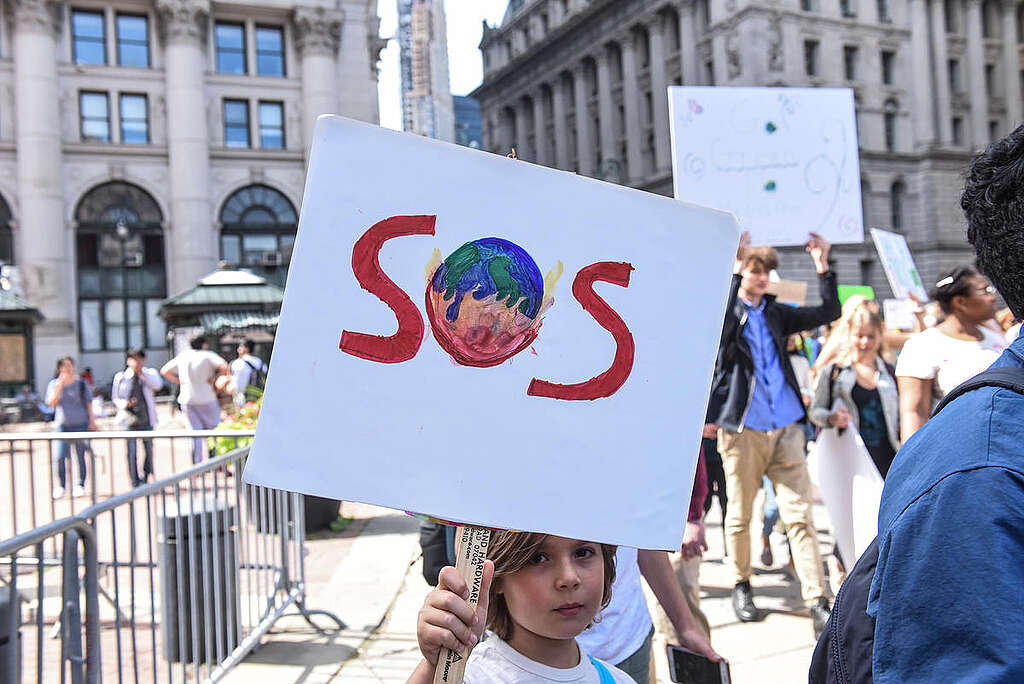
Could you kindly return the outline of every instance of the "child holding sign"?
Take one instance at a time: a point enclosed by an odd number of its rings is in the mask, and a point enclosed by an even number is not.
[[[485,626],[493,632],[469,659],[464,678],[466,683],[565,681],[601,684],[632,684],[632,680],[618,668],[587,656],[574,640],[609,602],[615,573],[615,546],[533,533],[502,531],[493,537],[485,566],[479,603],[475,611],[466,600],[470,589],[454,568],[446,567],[440,572],[438,588],[428,595],[418,617],[417,636],[424,658],[408,680],[410,684],[430,684],[442,648],[459,649],[476,645]]]

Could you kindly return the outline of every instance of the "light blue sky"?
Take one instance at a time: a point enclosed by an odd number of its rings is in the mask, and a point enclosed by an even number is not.
[[[450,83],[453,94],[466,94],[475,88],[482,80],[482,61],[478,47],[481,36],[481,20],[485,19],[491,24],[499,23],[505,11],[507,0],[445,0],[449,59]],[[381,21],[380,35],[386,38],[393,38],[381,55],[379,88],[380,122],[382,126],[401,130],[401,111],[399,61],[399,50],[396,33],[397,21],[397,0],[379,0],[378,11]]]

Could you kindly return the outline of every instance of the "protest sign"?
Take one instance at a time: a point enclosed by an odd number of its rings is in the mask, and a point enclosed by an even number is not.
[[[875,294],[872,286],[858,285],[838,285],[837,290],[841,306],[845,304],[846,300],[853,296],[857,295],[862,296],[866,299],[871,300],[875,300]]]
[[[886,325],[888,328],[897,330],[910,331],[914,329],[917,321],[915,311],[917,307],[912,300],[906,299],[885,299],[883,302],[883,314]]]
[[[765,293],[774,295],[779,302],[799,306],[804,306],[806,302],[807,283],[802,281],[777,280],[769,283]]]
[[[731,215],[576,175],[340,118],[324,117],[317,122],[298,232],[258,429],[245,472],[246,482],[345,500],[366,502],[478,526],[534,531],[643,548],[676,549],[682,537],[717,346],[726,299],[740,230]]]
[[[833,534],[847,568],[852,568],[856,560],[877,534],[877,514],[884,482],[855,428],[851,427],[842,431],[832,428],[822,430],[816,441],[817,478],[833,528]]]
[[[922,303],[928,301],[928,294],[923,285],[914,261],[904,236],[876,228],[872,228],[870,232],[884,270],[896,299],[907,299],[911,293]]]
[[[669,92],[675,197],[734,213],[743,229],[751,232],[753,245],[792,245],[806,243],[810,230],[837,244],[863,242],[863,226],[858,149],[852,91],[848,89],[750,88],[726,87],[670,87]]]

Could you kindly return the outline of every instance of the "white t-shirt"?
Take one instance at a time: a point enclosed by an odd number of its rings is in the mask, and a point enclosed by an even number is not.
[[[176,357],[166,364],[164,368],[174,367],[177,371],[180,381],[179,404],[208,404],[217,402],[217,398],[211,383],[217,368],[226,364],[224,359],[212,351],[189,349]]]
[[[632,655],[642,646],[653,626],[641,584],[641,577],[637,557],[637,550],[619,546],[616,555],[616,576],[613,584],[611,602],[600,612],[601,620],[577,636],[577,641],[583,649],[605,662],[620,663]]]
[[[243,392],[249,384],[254,369],[262,370],[265,374],[266,368],[261,359],[251,354],[245,356],[238,358],[231,362],[230,369],[232,373],[236,392]]]
[[[908,339],[900,354],[896,367],[896,375],[924,379],[934,379],[941,397],[963,382],[988,368],[1009,345],[1002,337],[985,326],[977,326],[983,336],[982,341],[968,341],[956,339],[947,335],[937,328],[930,328],[914,335]]]
[[[464,679],[467,684],[516,684],[534,682],[571,682],[589,684],[600,684],[600,674],[581,647],[579,665],[572,668],[564,669],[554,668],[534,661],[517,651],[497,636],[492,634],[474,649],[467,664]],[[617,684],[635,684],[631,678],[620,670],[602,661]]]

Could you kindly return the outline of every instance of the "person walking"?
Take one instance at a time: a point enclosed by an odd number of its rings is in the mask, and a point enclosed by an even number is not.
[[[250,401],[257,399],[259,394],[262,390],[262,383],[258,379],[265,378],[267,367],[263,361],[252,353],[255,348],[254,342],[250,339],[246,339],[237,346],[237,357],[230,365],[233,381],[235,405],[239,407]],[[258,391],[247,390],[251,386]]]
[[[225,360],[217,354],[208,350],[206,341],[201,335],[190,340],[190,348],[169,361],[161,368],[160,373],[164,378],[180,386],[178,401],[192,429],[196,430],[213,429],[219,424],[221,413],[215,387],[219,378],[228,374],[228,366]],[[195,438],[193,444],[193,463],[199,463],[204,459],[203,438]],[[212,448],[207,452],[211,458],[214,454]]]
[[[51,408],[55,409],[54,419],[58,432],[75,432],[96,431],[96,425],[91,409],[87,383],[80,377],[76,375],[74,362],[71,357],[63,357],[57,360],[55,376],[48,384],[44,402]],[[67,464],[71,446],[75,448],[78,466],[78,481],[72,490],[72,497],[84,496],[87,471],[85,455],[89,446],[84,440],[57,440],[57,464],[59,484],[53,488],[52,496],[55,500],[61,498],[65,495],[67,484]]]
[[[746,232],[741,237],[714,376],[712,404],[721,406],[715,424],[719,425],[718,440],[729,491],[726,525],[727,550],[734,577],[733,608],[740,621],[756,621],[763,616],[754,604],[750,580],[751,571],[749,527],[755,495],[762,485],[765,474],[775,486],[781,516],[795,556],[795,566],[816,634],[821,631],[830,613],[811,505],[811,484],[805,460],[805,434],[799,423],[806,416],[798,384],[786,353],[787,335],[821,325],[840,317],[841,311],[835,274],[828,269],[829,242],[813,232],[806,246],[819,277],[820,306],[794,307],[777,303],[775,297],[766,294],[770,272],[778,266],[778,256],[772,247],[749,249],[750,237]]]
[[[158,371],[145,365],[145,352],[141,349],[132,349],[126,355],[126,369],[115,374],[112,386],[112,400],[118,410],[118,419],[127,431],[149,431],[157,422],[157,418],[154,393],[164,385]],[[153,440],[145,437],[142,441],[145,454],[141,477],[138,470],[137,457],[137,439],[128,439],[126,445],[128,470],[132,485],[136,487],[146,482],[153,473]]]
[[[989,367],[1008,345],[1005,339],[985,324],[997,313],[995,292],[987,278],[970,267],[959,267],[941,277],[931,294],[945,315],[945,320],[937,326],[916,334],[907,341],[897,362],[896,371],[900,397],[901,438],[904,443],[928,420],[934,404],[956,386]]]

